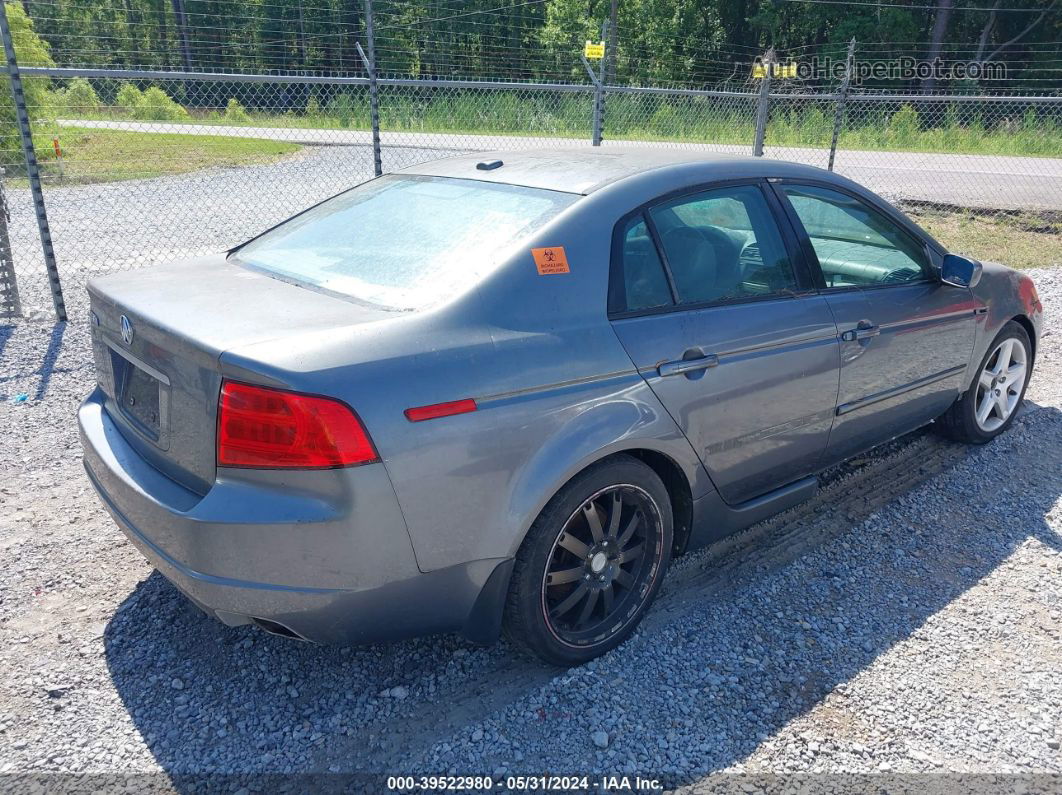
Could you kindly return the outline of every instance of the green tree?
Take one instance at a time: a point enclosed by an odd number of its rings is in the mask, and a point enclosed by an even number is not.
[[[231,97],[227,103],[224,115],[226,121],[237,124],[246,123],[252,119],[244,107],[235,97]]]
[[[6,3],[5,7],[18,62],[25,66],[54,66],[48,46],[34,30],[34,26],[19,3]],[[13,101],[9,85],[5,84],[0,91],[0,160],[3,166],[17,168],[24,165],[24,160]],[[54,119],[54,106],[48,78],[23,77],[23,87],[32,127],[35,135],[45,132]]]
[[[985,59],[1005,62],[1008,81],[991,87],[1051,89],[1057,82],[1055,68],[1062,58],[1062,7],[1057,0],[1010,0],[1006,3],[958,4],[837,4],[772,0],[618,0],[616,81],[629,84],[677,84],[700,87],[747,81],[753,60],[771,45],[784,57],[805,60],[819,54],[842,60],[848,39],[857,38],[859,59],[924,57],[938,51],[945,60]],[[346,0],[22,0],[40,34],[64,66],[185,68],[184,40],[189,63],[196,69],[261,73],[276,70],[324,70],[348,74],[364,73],[355,43],[366,44],[362,2]],[[579,56],[586,39],[600,40],[612,0],[548,0],[544,2],[501,4],[496,0],[375,0],[377,64],[381,73],[400,76],[548,81],[587,80]],[[277,93],[275,89],[248,87],[240,103],[257,110],[303,110],[310,97],[309,89]],[[214,91],[191,89],[179,98],[188,107],[216,105]],[[939,88],[976,91],[985,87],[972,81],[966,86],[941,82]],[[893,81],[887,87],[918,89],[917,81]]]
[[[176,102],[161,88],[157,86],[151,86],[142,93],[133,110],[134,118],[147,121],[179,121],[187,119],[189,115],[186,109]]]
[[[82,118],[86,114],[94,114],[99,112],[102,106],[99,96],[90,82],[84,78],[74,78],[64,91],[56,92],[55,98],[57,107],[74,118]]]
[[[123,83],[117,91],[116,100],[116,104],[131,115],[133,114],[142,99],[142,93],[137,86],[131,83]]]

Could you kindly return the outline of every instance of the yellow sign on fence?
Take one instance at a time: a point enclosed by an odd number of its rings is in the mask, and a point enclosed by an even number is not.
[[[588,59],[600,59],[604,58],[605,52],[605,46],[604,42],[595,43],[587,40],[584,49],[584,56]]]
[[[797,64],[792,62],[788,64],[771,64],[772,69],[771,74],[772,78],[778,79],[797,78]],[[753,79],[761,79],[765,76],[766,72],[764,65],[760,62],[756,62],[753,66]]]

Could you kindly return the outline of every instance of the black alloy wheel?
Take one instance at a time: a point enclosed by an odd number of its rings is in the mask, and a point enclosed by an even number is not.
[[[505,625],[509,638],[519,648],[553,664],[569,666],[588,661],[618,646],[632,633],[656,595],[670,562],[673,533],[673,522],[670,497],[664,483],[651,467],[630,455],[617,455],[595,464],[573,478],[550,501],[532,525],[516,557],[506,608]]]

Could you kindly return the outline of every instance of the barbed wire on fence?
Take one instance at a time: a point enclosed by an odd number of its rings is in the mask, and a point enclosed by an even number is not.
[[[367,12],[363,5],[334,0],[201,4],[188,0],[174,0],[157,8],[136,0],[104,5],[76,0],[24,0],[24,5],[41,34],[52,43],[51,56],[57,66],[256,72],[321,69],[346,73],[364,73],[354,43],[364,40]],[[604,3],[573,16],[569,6],[551,0],[440,2],[420,0],[375,0],[377,68],[380,75],[551,82],[581,78],[579,63],[570,56],[588,38],[599,39],[612,24]],[[735,68],[749,65],[765,49],[740,30],[729,39],[710,33],[702,20],[655,19],[651,32],[641,30],[647,20],[623,16],[629,3],[619,3],[618,36],[605,83],[630,85],[650,83],[690,86],[731,82]],[[1005,76],[985,75],[979,85],[1056,85],[1062,54],[1062,42],[1047,40],[1043,34],[994,38],[998,24],[978,40],[936,42],[935,50],[946,64],[983,60],[999,51],[1011,68]],[[777,50],[781,59],[844,58],[846,41],[781,42]],[[863,59],[925,57],[926,41],[890,41],[861,44]],[[898,87],[892,78],[874,85]]]

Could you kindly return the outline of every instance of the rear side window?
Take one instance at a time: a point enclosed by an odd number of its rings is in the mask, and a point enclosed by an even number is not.
[[[418,309],[447,299],[471,287],[491,271],[514,246],[580,198],[575,194],[464,179],[396,175],[371,181],[331,199],[252,240],[231,254],[233,260],[303,283],[379,305],[401,309]]]
[[[740,185],[711,190],[654,207],[649,213],[659,236],[680,303],[722,302],[776,294],[799,288],[787,251],[765,198],[758,186]]]
[[[636,311],[671,305],[672,301],[670,290],[659,255],[642,216],[639,215],[628,222],[624,231],[622,244],[623,284],[625,292],[625,310]]]

